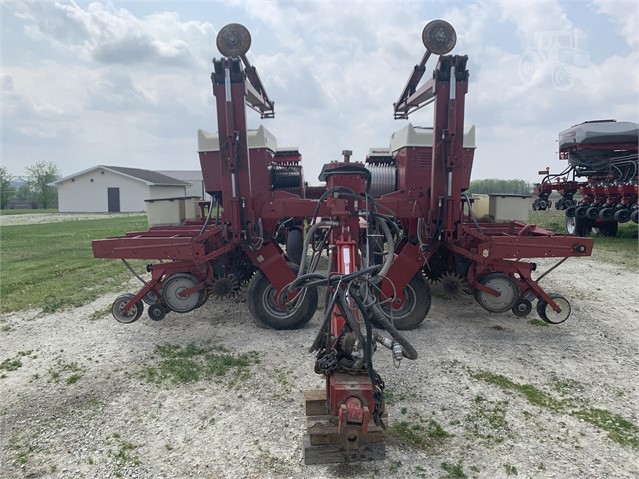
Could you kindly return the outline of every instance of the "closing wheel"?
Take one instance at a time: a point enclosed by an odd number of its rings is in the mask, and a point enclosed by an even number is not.
[[[480,283],[487,287],[497,291],[500,295],[496,296],[478,289],[475,290],[475,299],[482,307],[490,312],[497,313],[502,313],[512,309],[520,295],[519,288],[513,279],[509,276],[503,273],[491,273],[481,278]]]
[[[183,296],[183,292],[197,285],[199,282],[195,277],[189,274],[181,273],[169,277],[164,283],[162,291],[162,296],[166,305],[169,309],[179,313],[185,313],[193,310],[202,304],[202,302],[205,297],[205,293],[204,289],[193,292],[187,296]]]
[[[511,309],[513,313],[518,317],[526,317],[532,310],[532,303],[528,300],[524,298],[519,299]]]
[[[569,302],[562,296],[558,294],[552,293],[549,295],[560,308],[559,312],[554,311],[552,307],[545,301],[541,299],[538,301],[536,309],[538,314],[543,321],[552,324],[559,324],[567,320],[571,313],[571,307]]]
[[[160,304],[153,304],[147,309],[147,313],[150,319],[156,321],[160,321],[165,318],[167,310]]]
[[[144,308],[142,301],[137,301],[127,312],[123,311],[125,307],[135,295],[129,293],[118,296],[112,305],[112,314],[117,321],[123,323],[131,323],[137,321],[142,314]]]
[[[293,228],[293,229],[288,230],[287,234],[286,243],[286,252],[288,257],[291,262],[297,264],[301,264],[302,257],[303,243],[303,237],[302,232],[298,229]]]
[[[250,312],[254,319],[264,326],[280,330],[296,329],[306,324],[311,319],[317,308],[318,298],[317,288],[306,288],[284,309],[278,305],[276,295],[277,291],[263,272],[257,271],[250,282],[247,291],[247,304]],[[300,266],[293,263],[287,263],[288,267],[297,275]]]
[[[424,320],[431,306],[431,292],[428,283],[422,274],[418,272],[404,288],[403,293],[406,299],[402,305],[396,309],[391,307],[390,303],[385,303],[380,305],[380,309],[387,319],[391,321],[398,330],[409,330],[418,327]]]

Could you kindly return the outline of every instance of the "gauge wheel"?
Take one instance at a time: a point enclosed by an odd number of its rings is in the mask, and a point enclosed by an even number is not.
[[[124,312],[125,306],[136,296],[131,293],[127,293],[117,297],[112,305],[112,313],[115,319],[119,322],[128,324],[137,321],[142,314],[144,307],[142,301],[138,301],[126,312]]]
[[[303,233],[298,229],[294,228],[288,230],[287,234],[286,243],[286,252],[288,257],[291,262],[299,265],[301,263],[303,251]]]
[[[475,299],[483,308],[490,312],[497,313],[502,313],[512,309],[520,295],[519,288],[513,279],[508,275],[501,273],[491,273],[481,278],[480,283],[487,287],[495,290],[500,293],[498,297],[478,289],[475,290]]]
[[[538,314],[543,321],[552,324],[559,324],[567,320],[571,313],[571,307],[569,302],[562,295],[551,293],[549,295],[561,309],[561,311],[556,313],[547,302],[541,299],[538,301],[536,309]]]
[[[260,325],[277,330],[287,330],[299,328],[309,322],[317,309],[318,295],[316,288],[308,288],[301,290],[297,297],[286,308],[282,308],[277,302],[277,291],[262,271],[257,271],[250,282],[247,291],[247,305],[252,316]],[[296,276],[300,266],[289,262],[288,266]]]
[[[532,302],[527,299],[523,298],[519,299],[511,309],[514,315],[518,317],[527,317],[532,310]]]
[[[187,296],[182,296],[182,292],[195,286],[200,282],[192,275],[184,273],[180,273],[171,276],[163,282],[162,295],[164,302],[170,310],[180,313],[190,312],[202,304],[205,293],[204,289],[199,290],[192,293]]]
[[[163,306],[159,304],[153,304],[147,309],[147,313],[150,319],[156,321],[160,321],[164,319],[166,315],[167,310]]]
[[[592,221],[584,217],[572,216],[566,216],[565,221],[566,232],[569,234],[579,236],[585,236],[589,234],[591,230],[592,226]]]
[[[431,291],[428,283],[422,274],[419,271],[404,288],[403,293],[406,299],[398,308],[392,308],[389,302],[380,304],[380,310],[389,321],[399,330],[408,330],[417,328],[424,320],[429,311],[431,304]]]

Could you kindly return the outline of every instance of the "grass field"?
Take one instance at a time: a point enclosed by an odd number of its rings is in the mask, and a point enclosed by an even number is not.
[[[131,276],[120,261],[95,259],[92,254],[91,241],[109,236],[117,236],[129,231],[146,230],[148,226],[146,215],[92,220],[64,221],[53,223],[3,226],[0,230],[0,312],[4,313],[27,308],[41,308],[47,313],[63,308],[83,305],[108,292],[121,290],[123,282]]]
[[[5,215],[30,214],[54,213],[56,213],[59,211],[56,209],[5,209],[0,211],[0,216]]]
[[[123,282],[132,277],[120,261],[95,259],[91,250],[91,240],[120,235],[128,231],[147,230],[146,215],[91,220],[79,220],[40,224],[3,226],[0,230],[0,312],[4,313],[27,308],[41,308],[46,312],[83,305],[109,292],[121,292]],[[639,269],[638,242],[638,226],[633,223],[620,224],[618,238],[596,237],[593,256],[601,260],[625,266],[635,270]],[[564,233],[563,212],[551,210],[543,212],[531,212],[529,222]],[[138,262],[136,269],[142,271],[142,262]]]

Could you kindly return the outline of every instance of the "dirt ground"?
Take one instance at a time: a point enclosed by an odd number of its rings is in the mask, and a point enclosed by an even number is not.
[[[546,290],[565,294],[572,303],[572,316],[564,325],[542,326],[534,310],[528,318],[488,314],[469,296],[447,301],[435,287],[431,311],[421,327],[406,334],[421,356],[416,362],[405,361],[396,369],[387,350],[378,350],[373,361],[386,383],[389,398],[386,461],[342,465],[304,466],[302,443],[305,427],[302,390],[323,387],[323,379],[312,371],[314,358],[307,351],[319,325],[320,310],[306,327],[293,331],[274,331],[256,327],[243,300],[211,301],[191,314],[170,314],[161,322],[151,321],[146,315],[130,325],[116,323],[107,310],[115,297],[104,297],[85,307],[45,316],[34,310],[4,316],[0,322],[0,478],[109,478],[113,477],[142,478],[310,478],[430,477],[639,478],[639,322],[639,284],[637,272],[589,259],[571,259],[542,281]],[[248,358],[250,365],[187,383],[161,380],[162,365],[169,365],[156,346],[191,344]],[[540,272],[553,263],[541,261]]]

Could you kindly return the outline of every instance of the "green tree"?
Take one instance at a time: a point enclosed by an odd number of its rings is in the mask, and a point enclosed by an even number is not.
[[[13,187],[11,183],[13,179],[12,175],[10,175],[6,167],[0,164],[0,209],[5,209],[16,194],[15,188]]]
[[[52,162],[42,160],[29,167],[26,167],[26,177],[28,186],[39,206],[45,209],[53,204],[57,197],[57,189],[48,184],[56,180],[60,177],[60,171],[58,166]]]

